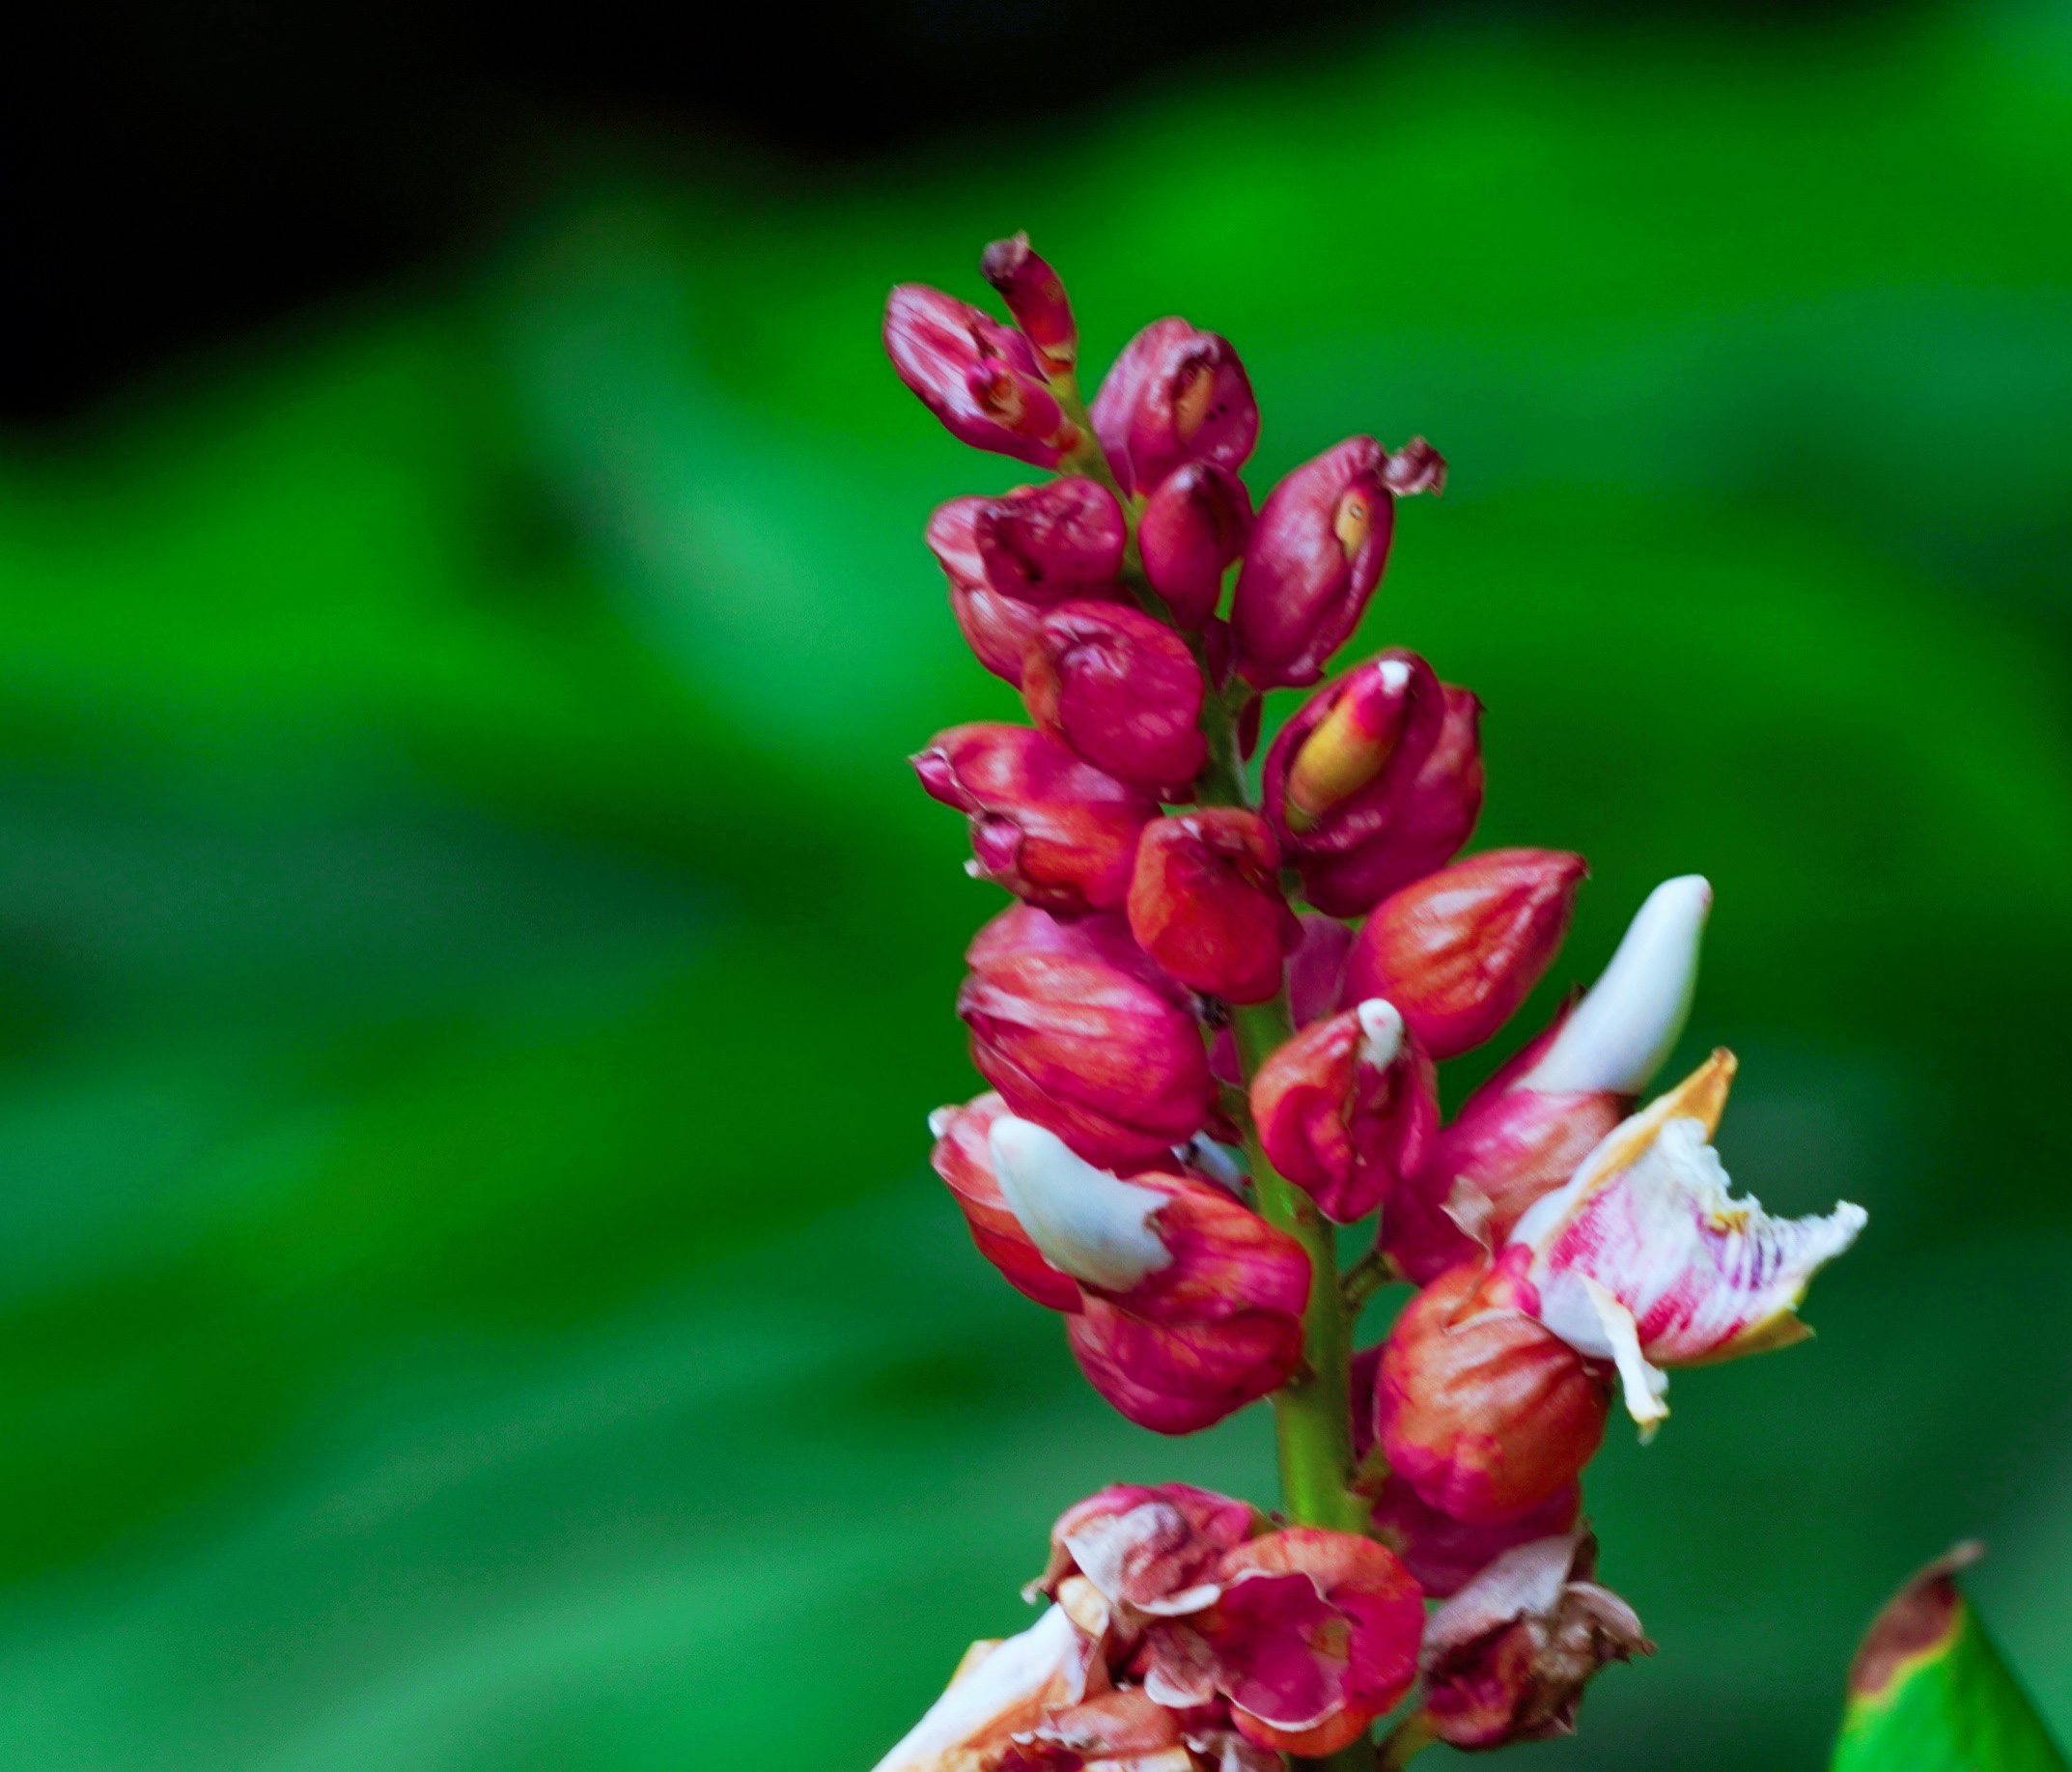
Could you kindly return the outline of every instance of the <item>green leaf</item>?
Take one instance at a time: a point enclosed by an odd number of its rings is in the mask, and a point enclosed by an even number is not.
[[[1883,1611],[1864,1639],[1850,1673],[1848,1700],[1832,1772],[2064,1772],[2067,1764],[1955,1581],[1956,1573],[1983,1554],[1979,1545],[1962,1544],[1917,1575]]]

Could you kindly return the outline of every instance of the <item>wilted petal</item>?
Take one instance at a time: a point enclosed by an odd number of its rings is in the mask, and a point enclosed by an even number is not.
[[[974,1645],[965,1657],[946,1691],[912,1729],[879,1763],[874,1772],[966,1772],[985,1763],[989,1750],[1004,1750],[1015,1735],[1031,1732],[1052,1714],[1078,1703],[1087,1693],[1099,1645],[1080,1633],[1062,1607],[1051,1607],[1033,1626],[1014,1637],[992,1645]]]
[[[1630,1411],[1645,1425],[1664,1416],[1657,1367],[1697,1364],[1785,1345],[1809,1334],[1794,1313],[1815,1271],[1853,1243],[1867,1218],[1862,1208],[1844,1201],[1829,1213],[1792,1220],[1774,1219],[1753,1199],[1736,1199],[1709,1139],[1723,1109],[1735,1060],[1722,1049],[1688,1080],[1610,1133],[1565,1187],[1538,1202],[1516,1226],[1509,1248],[1527,1252],[1523,1268],[1534,1315],[1582,1354],[1620,1361]]]
[[[1238,1728],[1256,1742],[1304,1756],[1328,1756],[1359,1737],[1374,1717],[1395,1704],[1414,1679],[1424,1617],[1418,1589],[1392,1553],[1368,1538],[1299,1527],[1255,1538],[1232,1551],[1219,1567],[1224,1590],[1211,1606],[1151,1626],[1145,1638],[1146,1689],[1172,1702],[1195,1702],[1206,1687],[1229,1700]]]
[[[1249,1538],[1262,1522],[1250,1504],[1185,1483],[1110,1485],[1066,1510],[1052,1529],[1050,1561],[1037,1589],[1054,1594],[1060,1582],[1077,1570],[1112,1601],[1147,1614],[1184,1613],[1208,1603],[1221,1591],[1214,1571],[1225,1554]]]

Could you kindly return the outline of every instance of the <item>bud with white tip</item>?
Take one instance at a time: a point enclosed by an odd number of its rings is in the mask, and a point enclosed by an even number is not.
[[[1432,1062],[1413,1037],[1395,1006],[1383,999],[1372,999],[1302,1029],[1263,1062],[1249,1090],[1253,1114],[1266,1155],[1283,1176],[1308,1194],[1327,1218],[1353,1224],[1380,1207],[1405,1174],[1416,1167],[1437,1127],[1436,1079]]]
[[[1157,1432],[1195,1432],[1282,1385],[1299,1364],[1311,1269],[1300,1245],[1217,1186],[1194,1176],[1159,1172],[1117,1175],[1087,1163],[1043,1127],[1003,1114],[989,1129],[989,1153],[1002,1197],[1030,1242],[1055,1271],[1071,1278],[1080,1293],[1068,1324],[1069,1342],[1091,1384],[1127,1418]]]

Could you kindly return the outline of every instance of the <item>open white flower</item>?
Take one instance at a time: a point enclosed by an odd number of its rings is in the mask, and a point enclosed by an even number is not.
[[[1630,1414],[1648,1431],[1666,1417],[1665,1367],[1709,1363],[1791,1344],[1811,1333],[1794,1314],[1815,1271],[1853,1243],[1868,1215],[1845,1201],[1827,1214],[1788,1220],[1773,1218],[1752,1198],[1736,1199],[1710,1139],[1723,1110],[1736,1062],[1721,1049],[1691,1077],[1607,1135],[1565,1186],[1537,1202],[1516,1225],[1508,1247],[1527,1252],[1521,1270],[1537,1301],[1534,1315],[1581,1353],[1616,1363]]]

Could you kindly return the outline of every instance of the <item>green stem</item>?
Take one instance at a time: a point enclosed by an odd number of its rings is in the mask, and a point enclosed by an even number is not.
[[[1305,1195],[1278,1174],[1265,1158],[1255,1129],[1247,1131],[1252,1178],[1263,1217],[1295,1237],[1309,1257],[1313,1279],[1303,1317],[1303,1367],[1274,1395],[1285,1508],[1293,1523],[1364,1533],[1368,1525],[1363,1505],[1347,1489],[1353,1465],[1349,1413],[1349,1323],[1339,1285],[1331,1228]],[[1246,1077],[1294,1031],[1284,995],[1267,1003],[1234,1006],[1232,1024]]]

